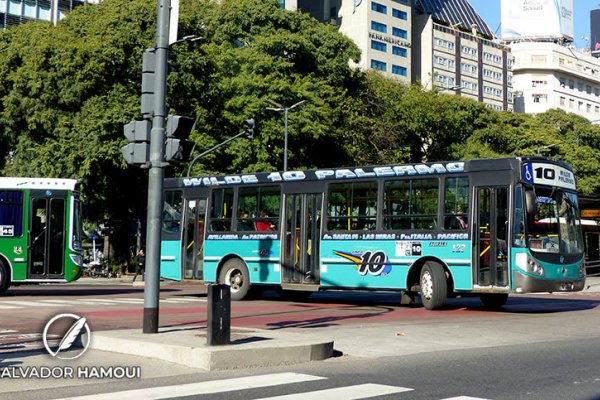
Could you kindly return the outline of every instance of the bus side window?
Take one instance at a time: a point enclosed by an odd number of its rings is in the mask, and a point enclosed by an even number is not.
[[[226,189],[217,189],[213,190],[211,197],[209,230],[213,232],[218,232],[231,231],[232,210],[233,198],[233,188],[228,188]]]
[[[468,215],[468,209],[469,177],[454,177],[445,179],[444,202],[444,229],[451,230],[466,230],[469,224]]]

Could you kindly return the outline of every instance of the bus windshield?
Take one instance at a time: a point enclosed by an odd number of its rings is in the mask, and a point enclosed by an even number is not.
[[[528,247],[535,252],[570,254],[583,254],[583,240],[580,227],[577,194],[554,189],[537,187],[536,192],[536,206],[537,210],[533,219],[529,222],[527,239]]]

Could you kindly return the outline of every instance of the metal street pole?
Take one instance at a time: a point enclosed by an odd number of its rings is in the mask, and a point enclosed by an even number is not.
[[[150,164],[148,186],[148,205],[147,218],[145,282],[144,300],[143,333],[158,333],[159,302],[160,256],[162,196],[165,163],[164,157],[166,103],[167,69],[168,49],[169,45],[170,5],[171,0],[158,0],[158,5],[156,47],[156,59],[154,98],[154,110],[151,133],[150,150]]]
[[[289,108],[285,108],[284,117],[285,121],[284,126],[284,159],[283,168],[284,172],[287,171],[288,167],[288,122]]]
[[[309,100],[302,100],[289,107],[285,107],[280,104],[268,99],[266,101],[271,104],[275,105],[278,108],[273,108],[269,107],[265,109],[279,112],[284,111],[284,154],[283,171],[287,171],[288,157],[288,121],[289,111],[290,111],[308,101]]]

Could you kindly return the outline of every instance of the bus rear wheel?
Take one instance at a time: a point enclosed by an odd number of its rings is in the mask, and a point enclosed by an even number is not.
[[[0,294],[6,291],[10,285],[10,279],[9,275],[8,270],[4,264],[4,263],[0,262]]]
[[[424,307],[429,310],[433,310],[441,308],[446,303],[448,290],[446,274],[443,267],[439,264],[434,262],[429,261],[425,263],[421,272],[420,283],[421,300]]]
[[[243,300],[248,295],[251,286],[249,276],[248,270],[244,262],[238,259],[231,259],[225,263],[219,274],[219,283],[229,285],[230,287],[232,300]]]
[[[486,293],[480,295],[480,298],[485,307],[491,309],[498,309],[505,305],[508,299],[508,293]]]

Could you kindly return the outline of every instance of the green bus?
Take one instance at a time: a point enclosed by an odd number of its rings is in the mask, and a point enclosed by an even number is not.
[[[68,282],[78,279],[82,272],[82,252],[81,205],[79,197],[79,185],[76,180],[69,179],[1,177],[0,182],[0,293],[6,292],[10,285],[56,282]]]

